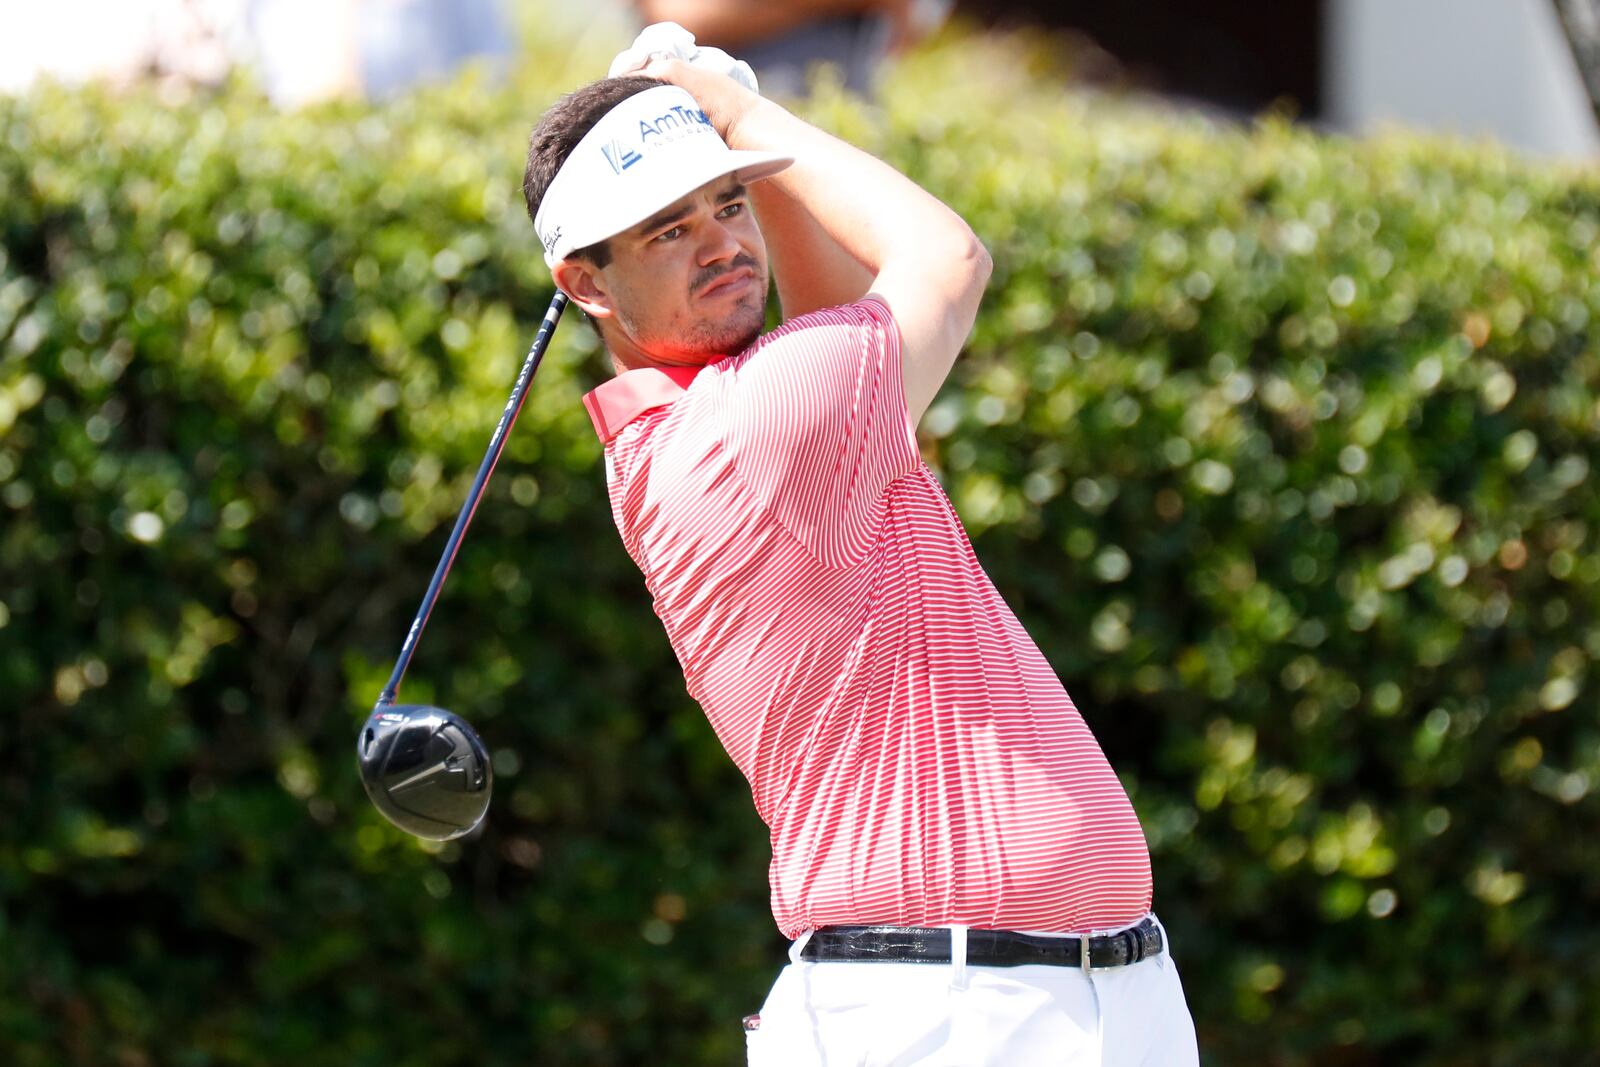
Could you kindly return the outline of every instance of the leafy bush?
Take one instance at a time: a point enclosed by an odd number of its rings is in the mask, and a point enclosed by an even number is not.
[[[729,1063],[740,1057],[739,1015],[757,1006],[782,957],[766,908],[765,838],[746,791],[690,700],[638,577],[609,524],[595,440],[577,398],[604,375],[590,332],[571,321],[560,332],[413,665],[404,695],[468,714],[493,747],[499,783],[489,827],[474,841],[426,847],[385,825],[365,802],[354,773],[354,732],[382,683],[551,289],[516,193],[525,130],[570,72],[535,67],[507,90],[467,81],[391,104],[276,115],[245,85],[191,102],[48,90],[0,103],[0,788],[0,1049],[11,1064],[350,1065]],[[1596,496],[1600,190],[1591,176],[1521,162],[1496,148],[1394,137],[1355,143],[1274,124],[1239,130],[1062,93],[1016,44],[968,42],[906,63],[875,110],[824,91],[808,113],[900,166],[972,220],[998,265],[971,347],[922,427],[924,443],[991,573],[1073,692],[1137,802],[1206,1056],[1214,1063],[1541,1063],[1584,1055],[1600,1038],[1600,932],[1583,918],[1600,894],[1593,659],[1600,656]]]

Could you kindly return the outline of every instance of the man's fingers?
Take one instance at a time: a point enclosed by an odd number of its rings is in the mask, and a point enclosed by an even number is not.
[[[647,64],[639,72],[649,77],[681,87],[695,95],[697,88],[704,90],[707,73],[687,62],[674,57],[656,55],[650,57]]]

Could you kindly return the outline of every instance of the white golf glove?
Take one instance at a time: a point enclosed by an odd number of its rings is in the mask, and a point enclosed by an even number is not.
[[[642,69],[654,57],[679,59],[699,68],[726,76],[753,92],[759,92],[756,78],[749,64],[735,58],[720,48],[695,45],[694,35],[675,22],[661,22],[645,27],[629,48],[618,54],[610,66],[607,77],[616,77]]]

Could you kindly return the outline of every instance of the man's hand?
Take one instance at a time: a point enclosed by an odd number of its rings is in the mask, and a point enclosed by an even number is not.
[[[674,22],[660,22],[646,27],[635,39],[632,45],[614,58],[607,77],[641,74],[679,86],[694,96],[724,140],[728,139],[730,127],[754,99],[758,99],[755,75],[749,65],[720,49],[697,46],[693,35]]]
[[[739,122],[748,111],[762,102],[762,98],[730,77],[675,58],[652,58],[637,73],[679,86],[689,92],[706,112],[713,125],[726,141],[733,147],[733,133]]]

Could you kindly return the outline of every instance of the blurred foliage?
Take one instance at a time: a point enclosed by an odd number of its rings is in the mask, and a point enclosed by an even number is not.
[[[558,336],[418,652],[404,694],[467,714],[493,748],[499,781],[488,828],[473,841],[426,847],[392,829],[366,804],[354,772],[354,733],[386,675],[551,290],[517,194],[526,130],[557,91],[602,68],[615,40],[550,41],[509,87],[463,81],[386,104],[275,114],[247,84],[198,100],[46,89],[0,103],[0,1053],[6,1064],[360,1065],[734,1063],[742,1056],[738,1016],[756,1007],[782,960],[766,904],[764,834],[739,779],[693,704],[607,512],[597,443],[577,398],[604,374],[591,332],[570,322]],[[1476,144],[1327,138],[1276,123],[1235,129],[1064,93],[1025,44],[966,41],[911,57],[871,108],[824,89],[806,113],[905,169],[973,222],[998,264],[971,347],[923,424],[924,445],[994,577],[1075,695],[1139,807],[1208,1063],[1534,1064],[1585,1059],[1600,1038],[1600,809],[1594,659],[1600,656],[1600,511],[1588,477],[1600,454],[1600,369],[1590,325],[1600,311],[1600,182]]]

